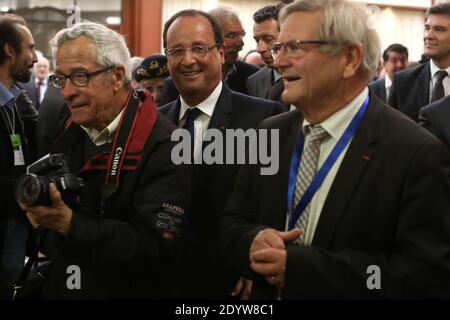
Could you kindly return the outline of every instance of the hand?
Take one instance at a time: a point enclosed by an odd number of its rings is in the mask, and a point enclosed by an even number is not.
[[[69,230],[73,212],[63,201],[60,194],[53,182],[49,187],[49,192],[52,203],[51,207],[45,206],[27,206],[19,202],[20,207],[25,211],[28,218],[33,227],[44,227],[52,229],[65,236]]]
[[[285,249],[285,242],[292,241],[298,238],[300,234],[300,229],[296,228],[287,232],[278,231],[274,229],[265,229],[259,232],[253,241],[250,250],[250,266],[252,270],[259,274],[264,275],[267,281],[281,289],[284,285],[287,252]]]
[[[234,289],[232,293],[230,294],[233,296],[238,296],[240,293],[240,300],[249,300],[250,298],[251,291],[253,282],[254,281],[246,279],[242,277],[241,277],[236,284]]]

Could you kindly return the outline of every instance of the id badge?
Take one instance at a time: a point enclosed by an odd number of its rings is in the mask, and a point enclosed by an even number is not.
[[[21,139],[19,134],[11,134],[10,136],[13,148],[14,156],[14,165],[17,166],[21,166],[25,165],[24,157],[23,152],[22,146]]]

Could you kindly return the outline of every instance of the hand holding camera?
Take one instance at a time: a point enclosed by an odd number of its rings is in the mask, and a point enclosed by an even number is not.
[[[64,155],[60,154],[53,155],[49,155],[37,161],[28,168],[28,173],[20,177],[17,182],[15,187],[16,198],[21,208],[25,211],[30,222],[35,227],[43,227],[52,229],[61,234],[66,235],[69,229],[73,211],[66,203],[72,206],[78,202],[78,198],[84,189],[84,181],[69,171],[68,165]]]

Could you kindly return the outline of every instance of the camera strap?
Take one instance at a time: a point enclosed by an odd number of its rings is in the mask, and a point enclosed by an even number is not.
[[[137,93],[133,90],[129,95],[124,112],[121,118],[113,143],[112,151],[108,160],[108,165],[107,163],[108,170],[106,175],[105,184],[102,189],[101,194],[103,202],[105,200],[115,193],[118,188],[121,170],[123,165],[123,161],[128,148],[131,137],[138,117],[139,98]]]

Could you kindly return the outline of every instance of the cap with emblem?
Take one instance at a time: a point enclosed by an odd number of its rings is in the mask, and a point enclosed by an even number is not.
[[[167,64],[167,60],[166,56],[159,54],[153,54],[143,60],[141,64],[133,72],[133,78],[139,82],[146,79],[151,79],[161,77],[165,78],[169,76]]]

